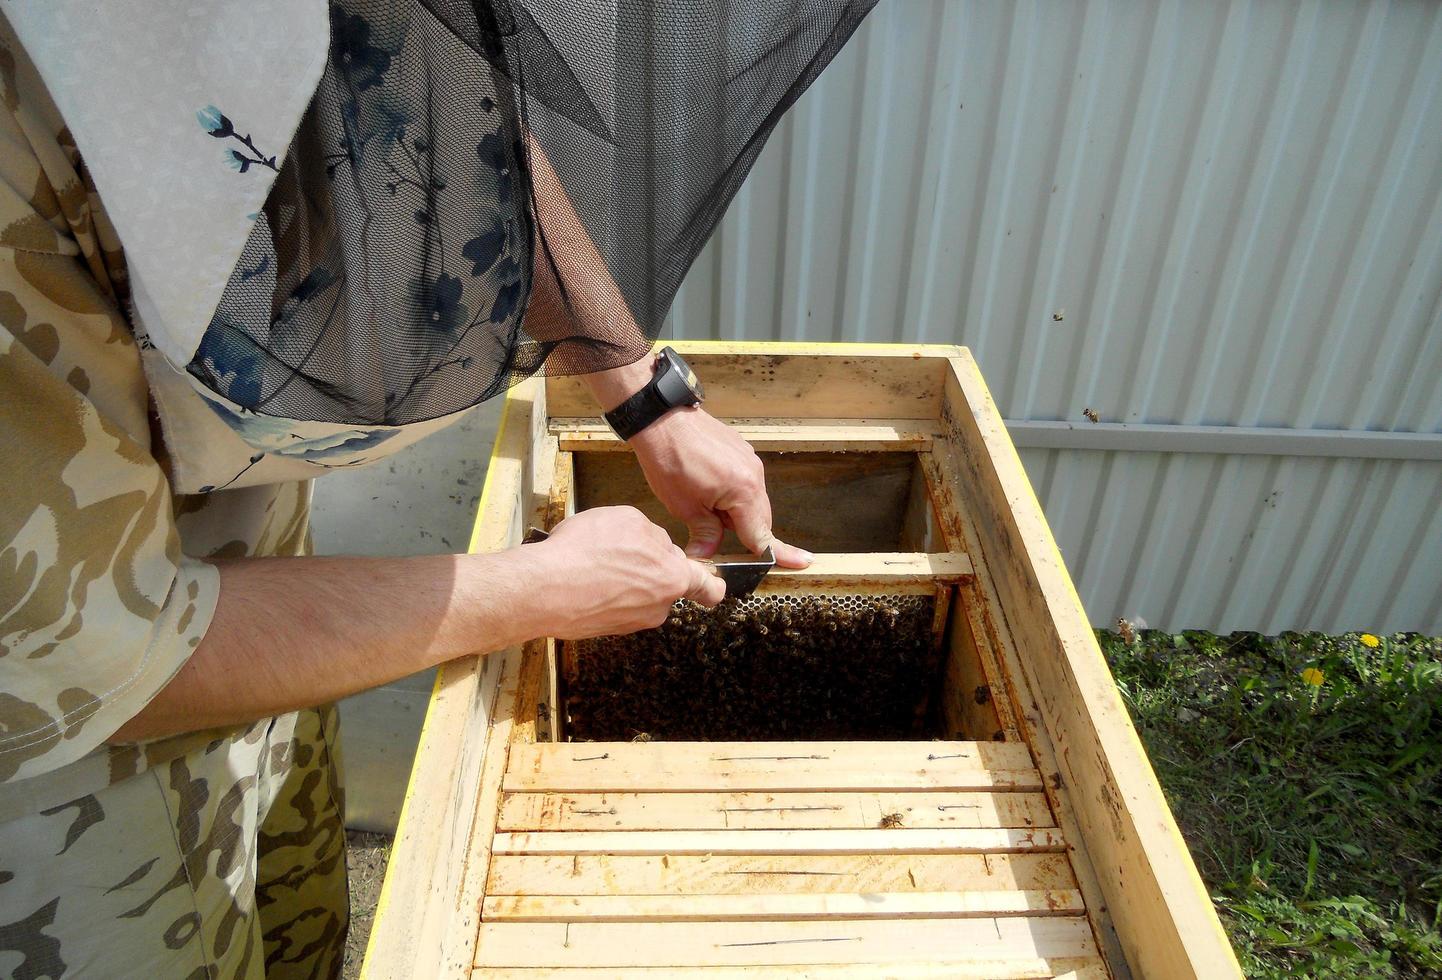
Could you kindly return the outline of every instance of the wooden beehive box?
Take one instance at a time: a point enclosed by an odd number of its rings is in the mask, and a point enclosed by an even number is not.
[[[917,659],[928,698],[895,730],[869,740],[701,741],[568,741],[567,665],[575,653],[547,640],[445,666],[435,687],[365,962],[366,977],[734,976],[1076,977],[1238,977],[1237,964],[1128,717],[1019,460],[973,360],[963,347],[847,345],[677,344],[707,385],[709,411],[731,422],[765,457],[778,534],[819,554],[809,571],[773,574],[762,589],[776,595],[927,595],[935,660]],[[634,459],[604,426],[578,380],[535,378],[511,390],[470,547],[483,552],[517,544],[527,524],[550,526],[578,508],[631,502],[682,534],[649,498]]]

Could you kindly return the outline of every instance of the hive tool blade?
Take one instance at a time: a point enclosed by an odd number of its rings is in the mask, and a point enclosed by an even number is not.
[[[716,571],[726,584],[726,598],[742,598],[752,593],[776,564],[773,547],[768,546],[759,558],[749,557],[738,560],[724,559],[713,562]]]

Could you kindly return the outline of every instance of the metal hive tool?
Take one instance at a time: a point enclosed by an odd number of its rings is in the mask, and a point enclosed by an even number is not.
[[[774,549],[769,545],[759,558],[725,559],[710,562],[726,584],[728,598],[744,598],[753,592],[776,565]],[[548,532],[533,526],[527,530],[522,540],[522,544],[531,544],[543,541],[549,537]]]
[[[753,593],[776,564],[773,547],[768,546],[759,558],[746,558],[738,560],[725,559],[712,562],[718,574],[726,584],[726,595],[729,600],[743,598]]]

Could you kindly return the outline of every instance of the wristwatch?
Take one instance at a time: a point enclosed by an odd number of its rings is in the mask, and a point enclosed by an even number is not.
[[[645,386],[613,410],[605,414],[606,421],[621,439],[629,440],[672,409],[700,404],[704,396],[703,387],[688,364],[671,347],[665,347],[657,354],[653,377]]]

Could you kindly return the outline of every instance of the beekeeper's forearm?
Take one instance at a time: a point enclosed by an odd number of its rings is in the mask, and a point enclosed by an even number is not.
[[[493,652],[545,632],[547,591],[524,548],[490,555],[446,555],[405,558],[312,557],[243,559],[219,563],[222,584],[212,623],[192,656],[163,690],[110,738],[114,742],[135,741],[254,720],[296,709],[326,703],[464,655]]]

